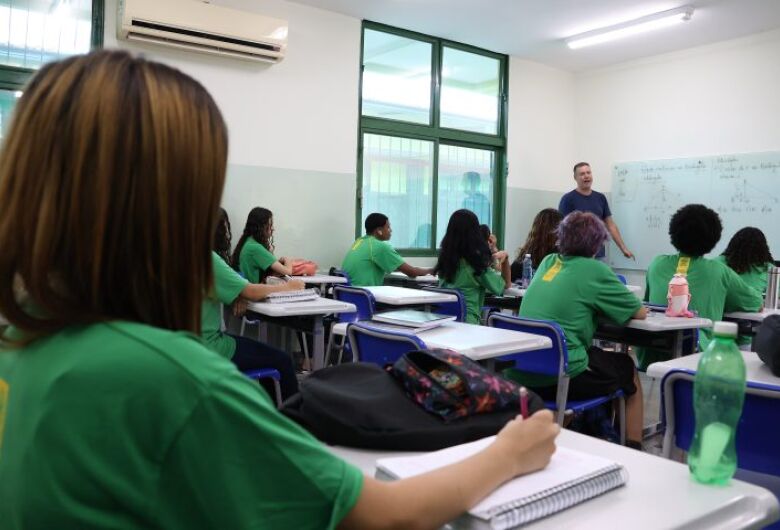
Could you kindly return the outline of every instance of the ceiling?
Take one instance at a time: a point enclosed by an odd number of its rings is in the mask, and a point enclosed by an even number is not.
[[[640,58],[684,49],[780,28],[780,0],[631,0],[291,0],[297,3],[420,32],[535,61],[566,70],[579,72]],[[692,5],[695,9],[692,19],[687,23],[609,43],[578,50],[569,50],[562,40],[567,37],[597,28],[616,24],[683,5]]]

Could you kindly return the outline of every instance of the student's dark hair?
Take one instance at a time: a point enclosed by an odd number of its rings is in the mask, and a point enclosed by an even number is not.
[[[492,233],[490,227],[486,224],[481,224],[480,227],[480,231],[484,239],[487,241]]]
[[[723,254],[729,267],[739,274],[747,272],[754,266],[763,266],[775,262],[770,252],[765,235],[760,229],[753,227],[745,227],[736,232],[729,242]]]
[[[215,230],[214,241],[214,250],[226,263],[231,264],[231,242],[232,236],[230,223],[227,212],[224,208],[219,208],[219,216]]]
[[[577,175],[576,174],[578,169],[581,167],[587,166],[590,167],[590,164],[587,162],[579,162],[573,166],[573,174]]]
[[[538,267],[544,257],[557,251],[557,229],[563,217],[561,213],[556,209],[552,208],[546,208],[537,213],[524,245],[518,250],[517,259],[522,259],[526,254],[530,254],[533,266]]]
[[[200,333],[202,298],[212,285],[211,251],[227,161],[227,129],[215,102],[199,82],[169,66],[135,57],[124,51],[99,51],[48,64],[40,69],[23,91],[2,148],[0,166],[0,311],[24,337],[15,344],[27,343],[67,328],[112,320],[134,321],[160,328]]]
[[[690,204],[684,206],[674,213],[670,221],[669,230],[672,245],[681,253],[694,257],[703,256],[712,250],[720,239],[722,232],[722,224],[719,215],[713,210],[701,204]]]
[[[577,256],[591,258],[601,249],[608,237],[607,229],[601,219],[589,212],[574,211],[566,216],[559,224],[557,232],[557,246],[561,255],[566,256]]]
[[[273,242],[273,238],[267,234],[267,228],[272,219],[273,214],[270,210],[260,207],[255,207],[249,213],[241,236],[234,250],[232,261],[233,266],[237,271],[239,267],[240,254],[247,239],[251,237],[266,248],[269,252],[273,253],[274,247]]]
[[[433,271],[450,283],[454,280],[460,261],[462,258],[473,268],[476,275],[480,275],[490,266],[491,254],[486,238],[481,233],[478,217],[471,210],[461,209],[454,212],[449,220],[446,232],[441,242],[441,247],[437,263]]]
[[[388,221],[388,217],[381,213],[370,213],[366,218],[364,224],[366,234],[370,235],[376,230],[385,226]]]

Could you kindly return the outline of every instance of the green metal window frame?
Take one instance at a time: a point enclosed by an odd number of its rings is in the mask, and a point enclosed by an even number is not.
[[[493,217],[491,225],[500,245],[504,244],[507,165],[506,161],[508,92],[508,56],[468,45],[374,22],[364,20],[361,29],[360,77],[358,107],[359,124],[358,130],[357,183],[356,196],[355,233],[358,238],[363,232],[362,207],[363,160],[363,133],[377,134],[430,141],[434,142],[433,178],[432,229],[431,247],[425,249],[396,249],[404,256],[437,257],[437,212],[439,148],[440,144],[491,150],[495,153],[495,177],[493,193]],[[364,37],[366,30],[374,30],[432,44],[431,111],[428,125],[362,115],[362,98]],[[498,128],[496,135],[454,129],[440,126],[441,67],[445,48],[455,49],[499,60],[499,91]]]
[[[0,65],[0,89],[11,90],[21,90],[37,70],[4,65]],[[92,7],[91,44],[91,49],[102,48],[104,40],[104,28],[105,0],[92,0]]]

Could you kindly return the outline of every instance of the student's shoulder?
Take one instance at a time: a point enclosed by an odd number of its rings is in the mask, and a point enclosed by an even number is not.
[[[135,322],[119,321],[111,321],[97,325],[95,330],[110,351],[110,357],[118,370],[123,369],[139,369],[145,372],[148,379],[156,377],[160,380],[179,379],[185,380],[197,386],[209,386],[227,373],[233,371],[233,366],[230,362],[203,345],[199,338],[189,333],[162,329]]]
[[[671,255],[661,254],[657,255],[653,258],[648,266],[648,271],[654,270],[660,268],[672,265],[676,267],[677,261],[679,257],[678,255]]]

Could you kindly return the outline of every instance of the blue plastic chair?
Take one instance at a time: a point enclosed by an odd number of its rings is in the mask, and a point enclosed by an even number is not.
[[[618,279],[623,285],[627,285],[627,280],[625,276],[621,274],[616,273],[616,275]]]
[[[335,341],[335,336],[333,329],[335,325],[354,322],[371,320],[376,310],[376,302],[372,293],[366,289],[359,287],[340,285],[334,285],[333,292],[334,299],[356,305],[356,312],[346,313],[339,313],[335,322],[332,324],[327,344],[325,364],[327,366],[330,361],[330,357]],[[345,348],[349,348],[346,335],[339,346],[339,364]]]
[[[621,443],[625,445],[625,403],[623,391],[619,390],[611,394],[584,400],[568,400],[569,375],[567,375],[568,353],[565,335],[559,325],[553,321],[537,320],[497,313],[490,316],[488,320],[488,326],[540,335],[551,339],[552,347],[544,350],[532,351],[506,357],[503,359],[515,361],[515,368],[526,372],[556,377],[558,382],[555,402],[546,400],[545,405],[556,412],[556,418],[559,425],[563,424],[565,412],[569,411],[578,413],[617,399],[619,403],[619,422]]]
[[[353,284],[351,284],[351,280],[347,272],[341,269],[338,269],[334,267],[331,267],[329,271],[329,275],[334,276],[344,277],[347,281],[347,283],[345,284],[340,284],[349,286]]]
[[[432,312],[446,315],[455,316],[457,322],[465,322],[466,318],[466,304],[462,292],[457,289],[428,286],[426,286],[421,288],[423,290],[445,294],[451,294],[457,296],[457,301],[437,303],[431,306]]]
[[[347,327],[347,336],[354,356],[358,361],[376,364],[383,367],[395,363],[401,356],[407,352],[426,348],[425,343],[414,334],[384,329],[361,323],[350,323]]]
[[[272,379],[275,393],[275,399],[277,407],[281,406],[282,400],[281,396],[280,383],[281,374],[278,370],[270,368],[263,369],[259,369],[242,372],[245,376],[258,382],[261,379]]]

